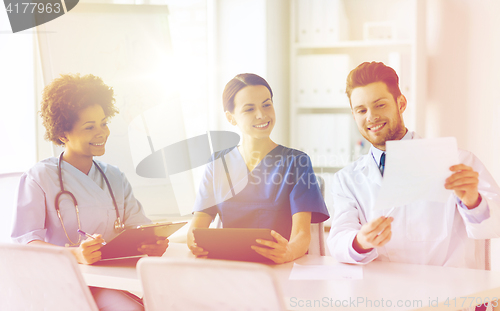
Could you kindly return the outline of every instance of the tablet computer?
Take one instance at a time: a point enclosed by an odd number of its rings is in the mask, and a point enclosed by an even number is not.
[[[127,257],[140,256],[145,255],[137,250],[143,243],[156,243],[156,236],[166,238],[168,237],[186,224],[188,222],[180,222],[178,223],[163,223],[149,224],[131,228],[127,228],[110,241],[106,241],[106,245],[102,246],[100,250],[101,252],[101,260],[114,259]]]
[[[275,241],[271,234],[271,229],[241,228],[224,228],[220,229],[204,228],[194,228],[193,233],[196,244],[208,252],[208,258],[258,262],[269,263],[273,261],[259,254],[251,248],[252,245],[266,247],[256,242],[256,239],[261,239]]]

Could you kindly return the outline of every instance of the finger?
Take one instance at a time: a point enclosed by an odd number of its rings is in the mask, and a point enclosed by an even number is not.
[[[477,188],[478,183],[479,185],[479,180],[476,179],[478,178],[461,178],[463,179],[455,180],[455,181],[451,183],[447,183],[444,185],[446,189],[449,189],[454,190],[460,187],[466,187]]]
[[[81,247],[86,248],[95,246],[102,247],[102,242],[104,242],[105,241],[101,238],[98,239],[100,240],[96,240],[94,239],[89,238],[86,240],[82,241],[82,242],[80,245]]]
[[[378,218],[370,222],[369,222],[363,226],[362,231],[364,228],[364,232],[368,234],[374,231],[381,232],[379,231],[381,230],[377,231],[377,229],[378,227],[387,220],[387,218],[383,216],[382,216]]]
[[[274,262],[280,264],[278,263],[283,263],[285,262],[284,257],[279,255],[277,256],[273,254],[267,253],[264,249],[260,249],[260,250],[255,249],[256,252],[264,257],[269,259]]]
[[[192,253],[196,256],[204,256],[208,255],[208,251],[206,251],[203,249],[199,247],[195,247],[191,248]]]
[[[477,172],[473,171],[461,171],[453,174],[445,180],[446,183],[450,183],[463,178],[474,178],[478,179],[479,175]]]
[[[394,218],[392,217],[386,217],[382,216],[383,220],[381,222],[380,221],[376,227],[371,228],[371,230],[367,232],[367,235],[374,236],[378,235],[381,232],[387,227],[390,226]]]
[[[258,239],[255,241],[259,244],[270,247],[271,248],[277,248],[281,245],[280,244],[272,241],[266,240]]]
[[[374,246],[376,247],[380,247],[382,242],[384,242],[391,233],[391,227],[388,227],[378,235],[373,241]]]
[[[451,172],[452,171],[459,171],[472,170],[472,167],[468,166],[464,164],[457,164],[459,165],[454,165],[449,168]]]
[[[251,248],[256,251],[260,254],[272,255],[276,256],[280,256],[286,252],[286,248],[265,248],[257,246],[252,245]]]
[[[88,255],[99,250],[102,246],[102,244],[96,244],[94,245],[81,247],[82,254],[87,255]]]
[[[392,231],[390,232],[389,233],[386,238],[379,243],[377,247],[381,247],[387,244],[391,239],[392,235]]]
[[[273,230],[271,230],[271,235],[275,238],[276,242],[281,243],[279,244],[284,243],[288,243],[288,240],[286,239],[281,235],[277,232]]]

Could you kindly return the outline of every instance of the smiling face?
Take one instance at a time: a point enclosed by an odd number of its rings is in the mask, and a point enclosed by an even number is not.
[[[75,122],[71,131],[67,132],[59,139],[65,143],[65,154],[82,157],[102,156],[105,152],[105,144],[110,133],[110,131],[107,125],[107,118],[102,107],[99,105],[93,105],[81,110],[78,114],[78,120]]]
[[[258,139],[269,138],[276,120],[274,108],[270,92],[267,87],[260,85],[250,85],[241,89],[234,97],[234,108],[233,112],[226,111],[226,117],[230,123],[239,127],[244,136],[248,136],[254,139]]]
[[[402,115],[407,105],[406,98],[402,95],[399,96],[396,103],[393,96],[388,90],[385,82],[375,82],[362,87],[356,87],[352,92],[351,97],[352,113],[358,128],[363,137],[371,143],[377,148],[385,151],[385,142],[391,140],[398,140],[404,137],[406,130]]]

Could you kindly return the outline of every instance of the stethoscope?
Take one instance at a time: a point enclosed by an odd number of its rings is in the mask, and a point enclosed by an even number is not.
[[[62,172],[63,152],[59,155],[58,166],[58,174],[60,186],[60,192],[56,195],[55,200],[55,208],[63,229],[67,238],[71,244],[69,245],[72,246],[79,245],[81,241],[81,237],[79,234],[78,242],[74,243],[69,237],[65,228],[61,215],[59,205],[59,199],[62,195],[66,194],[70,196],[73,201],[75,208],[77,219],[78,225],[78,229],[81,229],[81,225],[79,215],[78,203],[74,195],[70,192],[65,190],[63,185],[62,176]],[[95,166],[99,171],[105,181],[113,202],[115,209],[116,215],[116,219],[114,223],[114,227],[115,231],[119,232],[123,231],[125,225],[121,220],[117,204],[112,190],[109,182],[106,176],[98,164],[93,160],[92,161]]]

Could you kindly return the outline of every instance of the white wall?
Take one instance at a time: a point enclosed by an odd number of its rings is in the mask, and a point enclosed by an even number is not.
[[[497,126],[500,119],[500,21],[499,17],[500,1],[494,0],[427,0],[428,90],[428,101],[426,107],[426,137],[447,136],[456,136],[460,147],[472,151],[481,159],[499,184],[500,180],[500,130]],[[495,238],[492,242],[492,270],[500,270],[500,240]]]
[[[219,112],[216,116],[219,129],[237,131],[237,128],[231,126],[225,119],[222,106],[222,94],[225,84],[236,75],[242,73],[254,73],[260,75],[266,79],[273,90],[275,107],[277,114],[277,123],[272,136],[277,143],[287,145],[289,137],[289,89],[288,85],[289,69],[289,14],[290,5],[288,0],[215,0],[216,11],[215,60],[216,80],[214,94],[215,109]]]
[[[500,9],[500,1],[492,0],[477,1],[473,0],[428,0],[427,7],[428,87],[426,110],[426,137],[447,136],[456,136],[460,147],[472,151],[483,161],[498,182],[500,182],[500,131],[496,126],[500,116],[500,22],[498,16]]]

